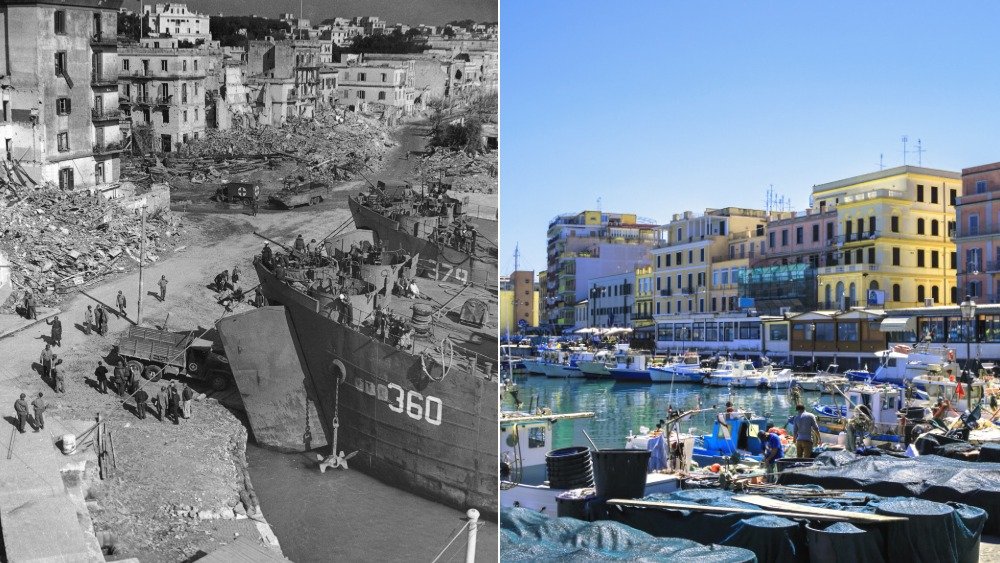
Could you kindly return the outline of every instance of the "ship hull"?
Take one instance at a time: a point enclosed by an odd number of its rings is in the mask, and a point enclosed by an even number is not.
[[[295,441],[296,432],[301,435],[308,404],[312,403],[325,441],[334,443],[333,419],[338,416],[337,450],[359,453],[349,461],[350,468],[360,470],[389,484],[458,508],[477,508],[492,514],[497,512],[498,463],[496,455],[497,383],[493,366],[479,364],[460,354],[440,361],[405,352],[328,318],[315,300],[279,281],[270,271],[255,263],[264,296],[270,305],[284,305],[298,365],[270,372],[253,356],[265,353],[259,350],[231,350],[227,342],[234,330],[226,330],[226,320],[220,321],[220,331],[256,437],[260,440],[254,421],[263,417],[251,411],[255,402],[248,394],[266,395],[274,391],[280,400],[266,418],[270,431],[263,433],[263,445],[288,450],[308,450],[303,440]],[[281,404],[280,398],[289,396],[292,388],[300,395]],[[276,431],[282,416],[290,430]],[[253,315],[274,307],[242,314]],[[449,369],[442,379],[444,363]],[[268,344],[258,341],[257,348]]]
[[[419,255],[419,265],[421,275],[435,280],[477,284],[486,287],[496,287],[498,280],[498,268],[496,262],[482,260],[459,250],[432,242],[404,230],[399,222],[388,218],[362,205],[354,198],[349,198],[349,205],[354,221],[358,228],[369,229],[375,232],[386,250],[393,251],[401,249],[411,255]],[[423,228],[421,224],[414,223],[413,228],[419,231]]]

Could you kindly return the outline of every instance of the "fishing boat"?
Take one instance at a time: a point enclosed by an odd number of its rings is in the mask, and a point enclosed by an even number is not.
[[[624,382],[651,382],[650,372],[647,363],[648,359],[646,355],[642,354],[630,354],[620,359],[615,367],[609,368],[610,375],[614,380]]]
[[[538,357],[536,358],[525,358],[522,362],[525,372],[529,375],[539,375],[544,376],[545,374],[541,366],[545,363],[544,357]]]
[[[718,366],[702,379],[704,383],[710,386],[733,387],[746,387],[750,388],[757,387],[760,381],[761,373],[758,371],[750,360],[724,360],[719,362]]]
[[[758,430],[765,430],[769,428],[769,423],[766,417],[755,415],[754,413],[734,411],[729,413],[719,413],[713,425],[712,432],[696,438],[692,457],[694,462],[704,467],[717,463],[723,464],[731,462],[734,458],[751,462],[761,462],[763,454],[763,446],[756,434]]]
[[[873,373],[866,370],[850,370],[844,374],[852,381],[869,381],[875,383],[887,383],[902,385],[918,376],[930,374],[943,373],[950,369],[954,375],[961,372],[960,366],[956,363],[954,349],[928,343],[920,343],[912,347],[907,345],[897,345],[893,348],[873,353],[880,363]]]
[[[348,202],[354,222],[359,229],[371,229],[375,234],[379,243],[388,250],[401,250],[410,255],[419,256],[418,267],[420,275],[440,281],[452,281],[460,283],[472,283],[485,287],[496,287],[498,277],[496,237],[498,231],[496,209],[474,216],[469,211],[467,198],[463,202],[448,195],[449,185],[438,182],[418,192],[407,182],[380,180],[368,192],[349,197]]]
[[[830,364],[826,369],[812,374],[800,374],[795,376],[794,381],[799,387],[806,391],[821,392],[827,391],[831,385],[835,385],[839,387],[844,387],[849,383],[849,379],[845,376],[839,373],[839,366],[836,364]]]
[[[616,355],[623,355],[627,353],[626,351],[600,350],[594,354],[593,358],[589,360],[582,360],[578,362],[578,366],[584,377],[588,379],[608,379],[611,377],[609,369],[617,365]]]
[[[557,505],[557,497],[569,490],[592,486],[594,469],[590,459],[591,452],[585,447],[553,449],[553,428],[558,425],[572,424],[574,420],[593,418],[594,412],[556,413],[543,409],[539,412],[502,412],[499,419],[500,435],[500,473],[501,477],[499,501],[501,508],[521,507],[553,514]],[[677,474],[652,469],[646,471],[644,494],[666,493],[679,490],[681,481]],[[549,475],[549,465],[568,463],[571,457],[578,467],[566,470],[562,475]],[[639,440],[632,442],[634,449],[647,449],[650,443]],[[572,487],[561,487],[569,476]]]
[[[539,366],[546,377],[555,378],[582,378],[584,375],[578,364],[581,361],[593,360],[594,355],[591,351],[581,350],[573,352],[559,350],[547,353],[547,360]]]
[[[712,370],[702,367],[702,360],[696,352],[689,352],[681,356],[675,356],[661,366],[653,366],[649,368],[651,380],[658,382],[693,383],[702,383],[705,376]]]
[[[412,277],[420,273],[417,257],[379,247],[376,233],[363,229],[339,235],[325,242],[321,253],[309,254],[284,247],[288,254],[263,252],[253,263],[267,307],[223,318],[217,325],[256,440],[262,445],[287,451],[306,451],[329,446],[334,454],[353,456],[350,466],[393,485],[448,505],[497,512],[496,440],[491,431],[497,419],[498,347],[496,319],[489,313],[497,307],[496,287],[445,283]],[[423,280],[418,294],[410,290],[395,290],[397,280]]]

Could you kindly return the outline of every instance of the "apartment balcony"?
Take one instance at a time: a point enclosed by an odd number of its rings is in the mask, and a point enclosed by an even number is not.
[[[112,141],[114,142],[96,143],[93,146],[93,150],[94,154],[110,154],[120,152],[123,150],[122,143],[119,141]]]
[[[847,273],[866,272],[879,270],[879,264],[863,264],[835,265],[818,268],[818,275],[825,275]]]
[[[672,289],[661,289],[657,294],[661,297],[669,297],[673,295],[673,293]]]
[[[844,197],[840,205],[880,198],[899,199],[907,199],[905,196],[905,192],[897,190],[879,189],[857,194],[849,195]]]
[[[118,43],[118,39],[117,35],[113,35],[106,33],[99,33],[91,36],[90,39],[90,43],[92,47],[112,48],[117,48]]]
[[[1000,273],[1000,261],[986,261],[986,272],[992,274],[996,273]]]
[[[118,73],[119,78],[145,79],[148,80],[154,78],[152,71],[148,70],[123,70]]]
[[[152,105],[154,98],[146,94],[138,94],[130,98],[131,102],[142,105]],[[125,98],[129,98],[126,96],[119,99]]]
[[[855,242],[873,241],[881,235],[880,231],[877,230],[873,231],[869,231],[839,235],[827,240],[827,246],[839,246]]]
[[[977,237],[990,236],[1000,234],[1000,224],[996,225],[987,225],[981,226],[976,229],[969,229],[967,226],[959,231],[954,240],[958,240]]]
[[[117,86],[118,82],[118,78],[117,75],[107,75],[109,74],[94,71],[91,75],[91,84],[95,87],[106,87]]]
[[[152,104],[159,106],[165,106],[170,105],[173,101],[173,95],[167,96],[157,96]]]
[[[92,120],[96,122],[119,121],[123,114],[118,108],[113,109],[107,108],[99,111],[97,108],[92,108]]]

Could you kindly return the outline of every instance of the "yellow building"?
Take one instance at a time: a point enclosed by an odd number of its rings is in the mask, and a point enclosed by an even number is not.
[[[651,264],[635,267],[635,276],[632,315],[632,328],[637,328],[653,325],[653,274],[654,270]]]
[[[534,284],[534,271],[515,271],[509,276],[500,276],[499,305],[500,330],[503,335],[508,332],[512,334],[523,332],[522,328],[538,327],[539,311],[539,296],[538,285]]]
[[[818,301],[822,308],[880,304],[870,299],[884,297],[885,308],[922,306],[928,298],[937,304],[958,302],[956,283],[956,247],[953,238],[956,198],[961,195],[962,186],[960,173],[910,166],[903,166],[814,186],[812,193],[814,205],[821,210],[836,208],[838,234],[830,243],[830,254],[825,266],[818,269]]]

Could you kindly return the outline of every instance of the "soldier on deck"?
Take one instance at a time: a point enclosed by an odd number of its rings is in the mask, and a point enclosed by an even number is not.
[[[470,240],[470,244],[469,253],[474,255],[476,253],[477,245],[477,241],[478,233],[474,224],[470,224],[469,228]]]
[[[264,247],[261,254],[261,260],[264,266],[270,269],[273,267],[273,252],[269,245],[269,243],[265,243]]]
[[[293,245],[294,250],[298,252],[305,252],[306,246],[303,236],[300,233],[296,238]]]

